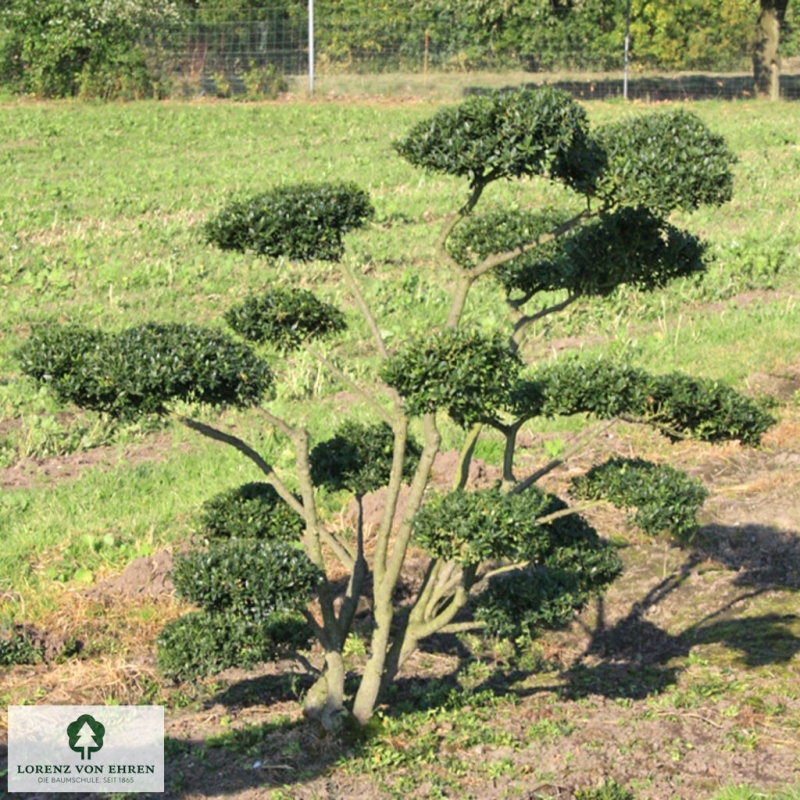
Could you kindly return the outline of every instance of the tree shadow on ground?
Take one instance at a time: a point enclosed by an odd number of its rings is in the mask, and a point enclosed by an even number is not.
[[[672,77],[631,78],[628,84],[628,99],[648,102],[696,100],[732,100],[752,98],[754,94],[754,81],[752,75],[689,74]],[[622,98],[624,89],[622,77],[593,80],[558,80],[545,84],[566,91],[577,99],[587,100],[596,99]],[[785,75],[780,75],[780,94],[783,99],[800,100],[800,75]],[[484,87],[472,86],[463,90],[466,96],[485,94],[491,91]],[[523,87],[534,90],[544,84],[532,81]],[[504,91],[517,90],[520,86],[504,87]]]
[[[693,648],[701,645],[718,644],[739,652],[742,663],[748,667],[787,663],[800,651],[800,639],[790,628],[800,615],[770,612],[757,615],[744,615],[736,609],[747,601],[777,590],[794,592],[800,589],[800,538],[795,534],[757,525],[734,526],[710,525],[701,530],[694,547],[680,567],[656,585],[621,618],[607,625],[605,599],[598,598],[596,621],[587,646],[579,659],[563,674],[567,681],[566,696],[575,697],[597,694],[613,698],[641,699],[676,683],[683,668],[668,663],[688,656]],[[646,618],[649,612],[704,570],[737,572],[730,586],[743,589],[678,633],[668,633]]]

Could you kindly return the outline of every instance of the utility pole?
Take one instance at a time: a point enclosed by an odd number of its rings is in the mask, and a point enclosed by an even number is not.
[[[308,5],[308,60],[309,82],[309,95],[313,97],[314,91],[314,0],[309,0]]]

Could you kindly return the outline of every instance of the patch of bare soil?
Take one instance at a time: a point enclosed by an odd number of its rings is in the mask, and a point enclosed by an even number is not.
[[[87,471],[94,468],[111,469],[124,462],[135,464],[163,459],[172,448],[172,437],[168,434],[159,434],[146,437],[146,441],[121,447],[116,445],[103,446],[62,456],[34,459],[24,459],[7,468],[0,470],[0,487],[4,490],[29,489],[59,481],[65,481],[77,479]]]
[[[130,562],[119,576],[101,581],[85,593],[87,597],[98,599],[109,596],[162,598],[174,594],[174,585],[169,574],[173,565],[173,556],[169,550],[161,550],[150,556],[139,557]]]

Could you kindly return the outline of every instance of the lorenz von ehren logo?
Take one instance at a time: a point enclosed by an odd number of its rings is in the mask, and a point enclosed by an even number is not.
[[[8,710],[8,792],[15,792],[84,792],[88,793],[135,792],[164,792],[164,708],[160,706],[87,706],[10,706]]]
[[[92,752],[98,752],[103,746],[103,738],[105,734],[105,727],[92,716],[88,714],[82,714],[67,727],[67,732],[70,749],[81,754],[81,760],[91,760]]]

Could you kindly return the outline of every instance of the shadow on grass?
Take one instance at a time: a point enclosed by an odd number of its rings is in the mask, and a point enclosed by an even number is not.
[[[630,79],[628,86],[628,99],[651,102],[693,100],[734,100],[754,97],[753,75],[742,74],[737,75],[692,74],[672,77],[662,76]],[[623,98],[623,78],[606,78],[595,80],[562,80],[546,84],[567,92],[576,98],[584,100],[618,98]],[[800,75],[785,75],[780,75],[780,89],[781,97],[788,100],[800,100]],[[464,95],[488,94],[487,88],[474,86],[465,88]],[[544,85],[531,80],[524,88],[534,89]],[[517,90],[520,86],[512,86],[507,90]]]
[[[774,590],[797,591],[800,587],[800,536],[758,525],[730,527],[714,525],[701,530],[695,546],[679,569],[666,577],[633,606],[625,616],[610,625],[606,625],[605,600],[597,600],[597,621],[582,657],[566,671],[567,696],[575,698],[592,694],[615,698],[641,699],[674,684],[682,669],[667,664],[675,659],[688,657],[693,647],[717,643],[740,653],[743,665],[750,667],[787,663],[800,651],[800,639],[791,628],[800,617],[795,614],[768,613],[757,615],[743,615],[735,609],[742,603]],[[646,619],[648,613],[681,587],[702,568],[723,571],[737,571],[731,585],[745,589],[677,634],[671,634]],[[591,667],[585,664],[584,659],[594,662]]]

